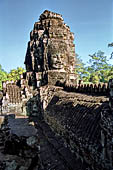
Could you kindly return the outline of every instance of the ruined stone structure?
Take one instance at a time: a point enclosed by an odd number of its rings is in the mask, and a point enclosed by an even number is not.
[[[34,29],[31,31],[30,36],[30,41],[28,42],[28,46],[26,55],[25,60],[26,69],[29,75],[32,71],[35,75],[37,80],[37,85],[41,84],[41,85],[49,83],[55,85],[56,81],[60,81],[65,82],[63,81],[70,82],[74,82],[76,78],[76,75],[74,74],[75,62],[75,46],[73,42],[74,38],[74,34],[70,32],[70,28],[65,24],[61,15],[56,13],[51,12],[46,10],[41,15],[39,19],[39,22],[34,23]]]
[[[113,80],[110,80],[108,84],[93,84],[89,85],[77,84],[77,77],[74,73],[75,62],[75,48],[73,42],[74,38],[68,26],[64,23],[61,15],[46,10],[40,17],[38,22],[35,23],[33,31],[30,34],[30,39],[25,57],[26,73],[23,74],[18,82],[3,82],[3,91],[0,97],[1,111],[0,124],[1,128],[0,133],[0,141],[2,148],[1,150],[6,152],[1,154],[2,156],[3,165],[0,161],[0,168],[4,166],[6,170],[8,166],[13,170],[20,169],[31,170],[31,168],[34,170],[40,169],[41,170],[86,170],[113,170]],[[3,116],[14,112],[16,115],[16,119],[9,116]],[[14,145],[22,143],[24,147],[17,149],[18,148]],[[9,154],[8,146],[11,147],[9,160],[7,160],[7,154]],[[13,144],[9,145],[10,143],[7,137],[8,133],[12,142],[13,139]],[[29,127],[28,117],[31,122],[32,126]],[[28,132],[28,133],[23,134],[23,129]],[[19,155],[15,153],[16,148]],[[22,162],[22,157],[24,157],[24,161]],[[24,163],[28,161],[28,165]],[[29,152],[34,153],[29,155]],[[23,115],[22,118],[18,116]],[[34,135],[32,136],[32,129]]]

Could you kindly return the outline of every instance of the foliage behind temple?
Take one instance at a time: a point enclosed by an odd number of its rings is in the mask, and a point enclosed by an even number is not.
[[[0,91],[2,88],[2,81],[12,81],[19,80],[20,79],[20,75],[24,72],[26,71],[21,67],[17,67],[17,69],[13,69],[8,73],[3,69],[1,65],[0,66]]]
[[[81,79],[85,82],[99,83],[100,82],[108,82],[109,79],[113,78],[113,66],[108,63],[107,56],[104,55],[104,52],[100,51],[98,51],[98,52],[88,56],[90,56],[90,58],[88,64],[90,65],[86,66],[85,65],[81,59],[77,55],[77,64],[75,69],[75,73],[77,73],[79,77],[79,79]]]

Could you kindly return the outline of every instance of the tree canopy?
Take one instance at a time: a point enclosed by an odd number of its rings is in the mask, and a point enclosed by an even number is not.
[[[111,78],[113,78],[113,66],[109,64],[108,65],[108,61],[107,56],[104,55],[104,52],[100,51],[98,51],[98,52],[88,56],[90,56],[90,58],[88,64],[90,65],[86,66],[85,65],[81,59],[77,55],[77,63],[78,63],[75,69],[75,73],[77,73],[78,74],[80,79],[81,79],[85,82],[99,83],[100,82],[109,82],[107,81]]]
[[[19,80],[20,79],[20,75],[24,73],[22,72],[26,72],[25,71],[22,67],[17,67],[17,69],[13,69],[9,72],[7,76],[8,78],[8,80],[14,80],[12,81]]]
[[[113,47],[113,42],[109,44],[108,43],[108,47]],[[113,51],[111,54],[111,60],[113,57]]]
[[[20,75],[24,72],[26,71],[21,67],[17,67],[17,69],[13,69],[8,73],[3,69],[1,65],[0,66],[0,91],[2,88],[2,83],[3,81],[7,81],[8,80],[9,81],[14,80],[12,81],[19,80],[20,79]]]
[[[2,88],[2,81],[6,81],[7,79],[7,72],[4,71],[1,65],[0,66],[0,91]]]

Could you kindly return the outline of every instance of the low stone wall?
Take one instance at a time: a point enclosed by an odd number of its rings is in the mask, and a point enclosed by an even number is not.
[[[44,119],[53,130],[53,131],[61,137],[65,142],[65,146],[69,147],[72,152],[83,162],[86,162],[92,169],[97,170],[103,169],[110,170],[111,170],[111,158],[109,157],[105,158],[107,157],[103,154],[103,150],[102,139],[101,134],[103,130],[103,127],[101,126],[103,118],[102,117],[104,110],[105,112],[105,107],[107,107],[109,111],[109,100],[110,99],[105,96],[90,95],[79,93],[69,93],[65,91],[64,92],[62,87],[46,85],[47,86],[44,86],[40,87],[39,94],[32,98],[32,107],[27,106],[30,116],[36,116],[39,121]],[[107,149],[108,147],[104,146],[108,153],[112,151]],[[109,146],[110,146],[111,137],[108,143]],[[107,162],[110,162],[109,165]],[[106,159],[106,163],[105,162]]]
[[[77,84],[75,85],[71,84],[67,84],[58,82],[57,85],[63,87],[65,91],[70,92],[76,92],[90,94],[103,95],[107,95],[108,97],[109,93],[109,90],[108,83],[91,84]]]
[[[65,92],[60,91],[56,93],[55,93],[54,97],[51,100],[51,101],[45,110],[44,114],[44,118],[48,124],[52,127],[55,132],[56,133],[60,135],[65,141],[65,146],[66,144],[69,148],[70,146],[71,151],[75,153],[77,157],[81,158],[82,162],[87,162],[92,168],[92,169],[96,170],[105,169],[104,162],[101,158],[101,155],[102,147],[100,143],[101,139],[100,135],[101,133],[100,125],[101,117],[101,113],[104,103],[108,105],[108,101],[109,100],[104,97],[92,97],[90,96],[71,93],[69,94]]]

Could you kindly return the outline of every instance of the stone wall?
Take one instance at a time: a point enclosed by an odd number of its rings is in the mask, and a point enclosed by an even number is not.
[[[112,152],[112,128],[109,126],[112,126],[112,119],[108,119],[112,116],[109,106],[109,97],[99,95],[99,96],[83,94],[63,91],[63,87],[58,87],[47,85],[40,88],[40,94],[41,112],[38,111],[39,108],[38,103],[35,102],[35,115],[32,109],[27,106],[30,111],[30,116],[38,116],[38,121],[42,115],[42,119],[48,123],[55,133],[61,136],[65,142],[65,145],[70,148],[70,149],[82,162],[86,162],[91,168],[95,170],[106,169],[111,170],[112,166],[112,156],[111,158]],[[106,150],[107,156],[103,150]],[[105,136],[103,138],[103,130]],[[34,101],[37,98],[33,98]],[[105,143],[103,146],[103,142]],[[107,145],[106,143],[107,140]]]
[[[8,112],[12,113],[10,112],[15,113],[21,113],[22,110],[21,109],[22,98],[21,94],[21,90],[19,86],[18,87],[17,82],[10,82],[6,81],[8,82],[3,82],[3,89],[2,93],[3,93],[1,104],[1,111],[2,115],[4,113],[10,113]]]
[[[100,122],[101,130],[101,137],[102,153],[102,158],[106,167],[110,167],[111,170],[113,167],[113,79],[110,79],[108,84],[109,90],[109,107],[106,107],[106,106],[102,109],[101,116],[101,124]]]
[[[95,94],[100,95],[105,95],[109,96],[109,90],[108,83],[104,83],[92,84],[93,83],[89,84],[74,84],[76,85],[72,84],[68,84],[59,82],[58,81],[56,85],[63,87],[64,90],[68,92],[77,92],[81,93],[92,94],[93,96],[93,94],[97,95]]]
[[[104,169],[105,167],[104,161],[101,157],[102,152],[101,139],[101,127],[100,129],[101,115],[102,109],[106,104],[108,107],[108,98],[104,97],[89,96],[75,93],[68,93],[64,92],[60,89],[59,88],[60,91],[55,92],[55,89],[49,87],[48,95],[49,97],[52,91],[53,97],[51,98],[49,103],[45,109],[44,114],[44,118],[49,125],[54,129],[54,131],[64,138],[65,142],[65,144],[69,146],[73,153],[74,152],[83,162],[85,161],[94,169]],[[44,107],[47,102],[46,98],[47,96],[43,96]],[[111,166],[109,168],[107,163],[106,165],[110,170]]]

